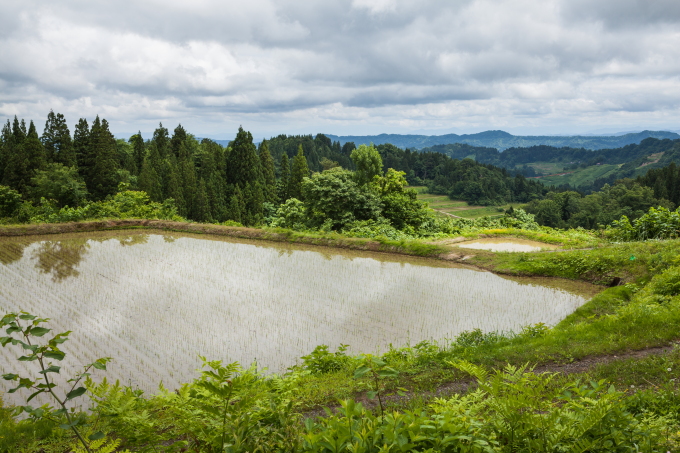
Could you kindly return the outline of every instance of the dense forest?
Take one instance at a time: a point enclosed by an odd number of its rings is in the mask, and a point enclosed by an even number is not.
[[[198,140],[179,125],[171,132],[161,124],[147,140],[139,132],[127,140],[115,139],[106,120],[96,117],[92,123],[80,118],[72,135],[62,114],[50,112],[41,135],[33,121],[15,119],[4,124],[0,145],[0,216],[20,221],[68,221],[107,215],[114,210],[107,201],[119,196],[118,205],[139,202],[142,192],[157,212],[202,222],[233,222],[249,226],[266,225],[296,229],[356,232],[366,228],[418,235],[449,231],[407,185],[426,185],[430,193],[441,194],[476,205],[500,205],[510,203],[528,203],[527,211],[535,215],[538,223],[545,226],[597,228],[627,215],[631,220],[642,216],[651,206],[672,208],[680,204],[680,178],[676,166],[655,169],[635,180],[625,177],[652,153],[661,156],[655,167],[680,159],[680,141],[650,139],[618,149],[594,151],[543,146],[503,151],[460,144],[439,146],[425,151],[404,150],[390,144],[370,146],[336,142],[322,134],[272,137],[256,146],[250,133],[240,128],[235,139],[226,148],[209,139]],[[567,187],[549,188],[515,170],[538,159],[587,165],[594,162],[623,163],[616,179],[596,182],[601,190],[592,193]]]
[[[334,217],[327,211],[318,211],[323,190],[331,191],[335,197],[354,193],[350,201],[364,205],[350,206],[332,222],[332,228],[339,229],[354,221],[389,221],[392,226],[403,227],[408,224],[418,229],[412,221],[394,217],[397,210],[416,209],[415,194],[402,189],[407,183],[426,184],[436,193],[443,193],[475,203],[490,204],[514,201],[524,202],[543,197],[545,190],[541,184],[511,175],[505,170],[467,160],[459,161],[438,153],[418,153],[388,145],[355,147],[353,143],[333,142],[324,135],[290,136],[282,135],[261,142],[257,149],[250,133],[240,128],[234,141],[226,148],[208,139],[198,141],[179,124],[172,133],[161,124],[147,141],[138,132],[127,140],[115,139],[106,120],[98,117],[90,124],[84,119],[79,119],[72,137],[63,114],[50,112],[41,136],[34,123],[15,118],[3,125],[0,152],[0,182],[15,194],[14,198],[4,193],[4,217],[20,208],[19,201],[36,206],[54,202],[57,208],[74,207],[104,200],[118,192],[122,188],[144,191],[153,202],[161,203],[172,200],[179,216],[198,221],[219,222],[232,221],[248,225],[269,224],[283,204],[291,198],[307,203],[307,217]],[[393,196],[397,186],[403,202],[411,206],[397,209]],[[315,175],[325,171],[331,172],[323,176]],[[392,178],[390,183],[379,178]],[[344,205],[337,198],[336,205]]]

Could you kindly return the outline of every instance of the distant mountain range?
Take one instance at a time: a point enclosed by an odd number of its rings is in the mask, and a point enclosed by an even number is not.
[[[593,150],[619,148],[631,144],[638,144],[646,138],[669,139],[680,139],[680,135],[674,132],[662,131],[645,131],[612,136],[517,136],[498,130],[465,135],[449,134],[437,136],[417,135],[383,134],[371,136],[339,136],[327,134],[325,135],[333,141],[339,141],[342,145],[347,142],[353,142],[357,145],[372,143],[376,145],[389,143],[401,148],[420,149],[437,145],[463,143],[478,147],[496,148],[500,151],[515,147],[529,147],[539,145],[547,145],[559,148],[563,147],[582,148]]]

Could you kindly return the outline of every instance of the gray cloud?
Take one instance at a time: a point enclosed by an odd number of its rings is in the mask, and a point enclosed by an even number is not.
[[[655,26],[662,24],[680,24],[680,3],[675,0],[599,0],[595,2],[587,0],[564,0],[562,7],[565,19],[569,21],[593,21],[601,23],[610,29],[625,29]]]
[[[75,0],[48,2],[33,0],[5,5],[0,21],[0,117],[18,115],[42,121],[50,107],[67,115],[70,121],[99,114],[108,118],[113,127],[141,128],[159,121],[180,121],[200,134],[216,133],[245,122],[264,133],[326,130],[331,133],[406,132],[413,130],[527,129],[577,132],[597,125],[627,128],[668,128],[680,112],[680,38],[675,30],[680,19],[680,4],[675,0],[625,0],[589,2],[582,0],[469,0],[457,2],[390,0],[341,0],[330,2],[302,2],[291,0],[252,0],[248,2],[159,0],[106,2]]]

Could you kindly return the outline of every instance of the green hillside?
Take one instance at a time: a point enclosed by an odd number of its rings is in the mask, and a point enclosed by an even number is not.
[[[418,200],[427,202],[430,208],[444,215],[451,215],[459,217],[472,219],[479,218],[484,216],[497,217],[503,216],[505,210],[511,206],[514,208],[521,207],[520,203],[507,204],[499,206],[481,206],[471,205],[464,201],[460,200],[451,200],[447,195],[437,195],[426,193],[428,187],[422,186],[416,186],[414,187],[418,192]]]
[[[605,177],[614,173],[621,167],[621,165],[603,164],[597,164],[584,168],[580,168],[576,170],[564,171],[546,175],[548,176],[534,177],[544,184],[550,186],[559,186],[567,184],[573,187],[577,187],[590,184],[598,178]],[[551,163],[542,163],[538,162],[534,164],[529,164],[534,168],[538,169],[548,167]]]

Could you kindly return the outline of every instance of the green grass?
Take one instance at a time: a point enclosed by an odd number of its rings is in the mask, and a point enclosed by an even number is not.
[[[549,186],[553,185],[558,186],[564,184],[569,184],[574,187],[592,183],[595,179],[606,176],[619,168],[619,165],[606,164],[602,164],[574,170],[570,170],[569,173],[562,176],[552,176],[540,177],[539,180],[545,185]],[[564,171],[558,171],[558,173],[562,173]]]
[[[537,170],[536,171],[546,175],[554,174],[564,172],[565,163],[559,162],[534,162],[527,165]]]
[[[517,208],[523,206],[518,203],[506,204],[499,206],[478,206],[470,205],[466,202],[461,200],[451,200],[447,195],[436,195],[426,193],[427,188],[423,186],[413,186],[418,192],[418,200],[427,202],[432,209],[441,213],[450,214],[460,217],[473,219],[486,216],[493,217],[499,217],[503,215],[504,211],[510,207]]]

